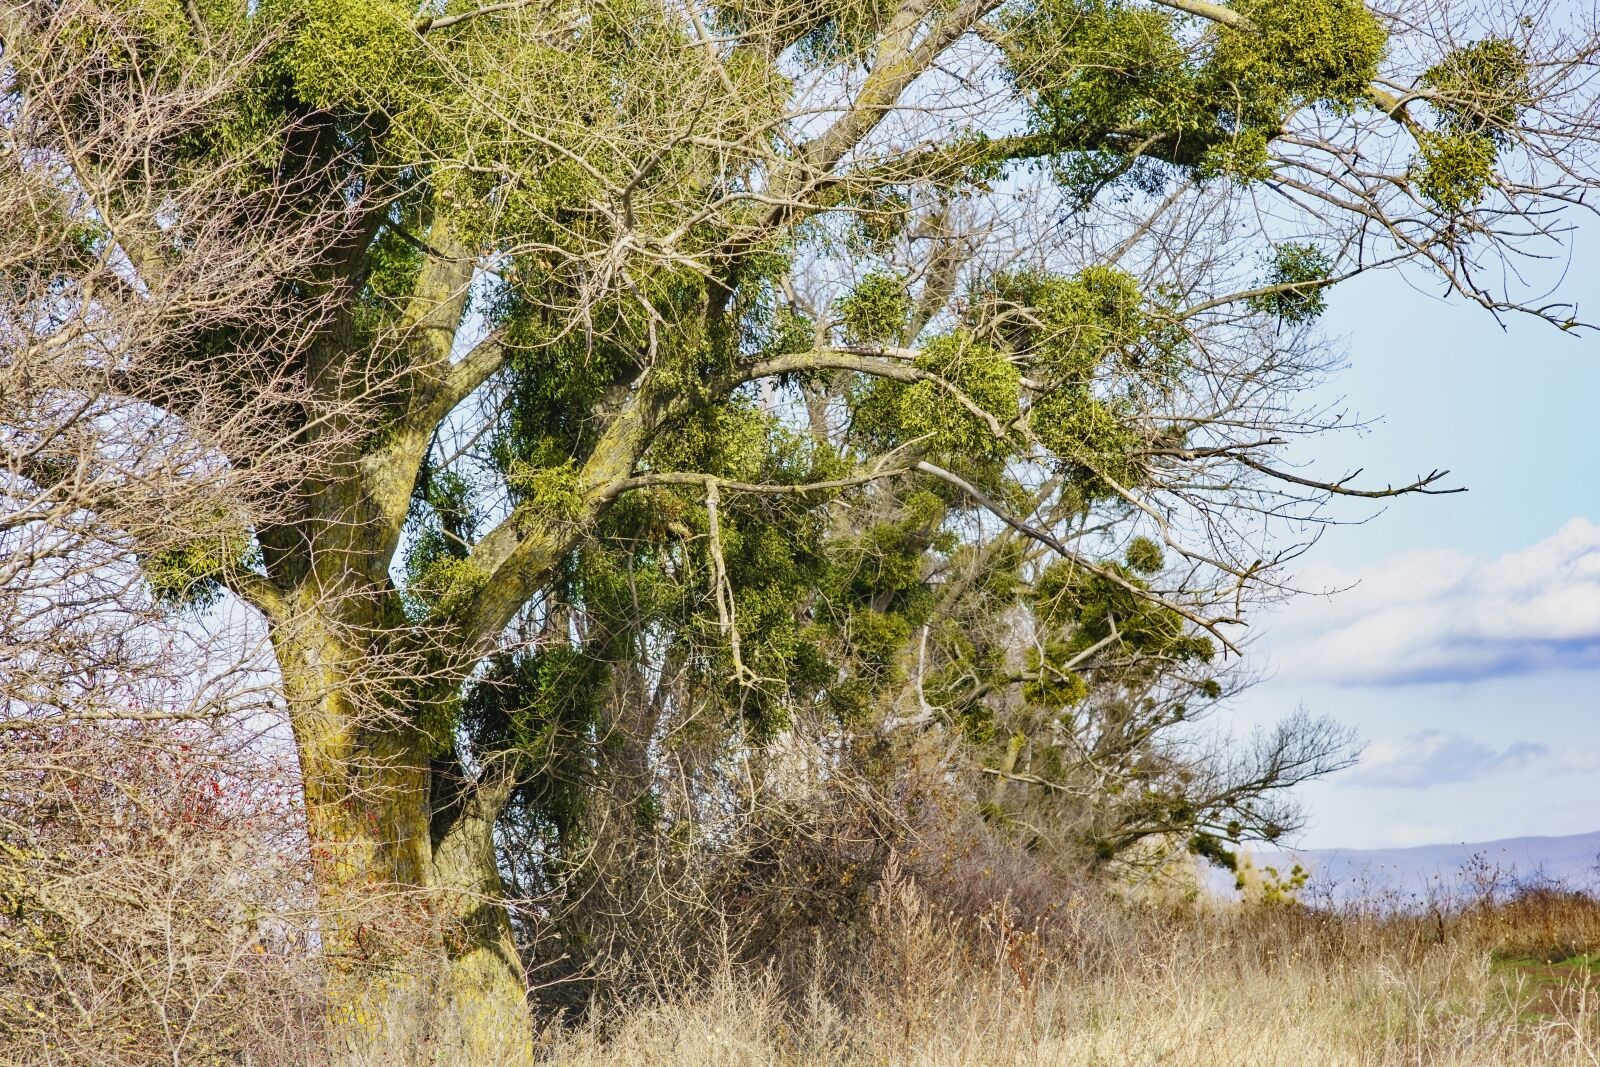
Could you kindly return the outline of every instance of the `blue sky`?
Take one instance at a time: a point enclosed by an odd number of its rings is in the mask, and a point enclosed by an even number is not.
[[[1238,726],[1274,718],[1301,705],[1354,726],[1367,746],[1362,765],[1302,791],[1312,822],[1297,844],[1307,847],[1379,847],[1600,830],[1600,470],[1600,335],[1582,338],[1530,320],[1499,324],[1483,310],[1444,300],[1390,275],[1357,279],[1333,293],[1324,326],[1346,349],[1349,365],[1324,391],[1364,418],[1382,418],[1369,432],[1323,438],[1300,451],[1325,476],[1365,467],[1365,482],[1401,482],[1438,466],[1469,493],[1395,500],[1382,509],[1343,507],[1344,516],[1373,516],[1365,524],[1334,527],[1297,567],[1303,588],[1353,588],[1330,597],[1302,597],[1256,621],[1255,655],[1269,677],[1239,701]],[[1591,322],[1600,316],[1600,232],[1591,232],[1559,289]]]

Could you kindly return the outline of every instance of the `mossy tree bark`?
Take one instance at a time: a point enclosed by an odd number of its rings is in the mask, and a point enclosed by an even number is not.
[[[638,390],[612,414],[577,477],[573,509],[556,519],[517,514],[480,540],[466,560],[481,578],[474,591],[439,617],[412,618],[388,573],[399,547],[403,519],[438,421],[499,365],[491,343],[460,361],[448,358],[471,270],[457,261],[426,268],[418,284],[421,332],[435,319],[445,324],[412,365],[426,367],[408,382],[382,432],[368,436],[339,466],[344,474],[313,487],[299,521],[258,530],[266,576],[235,588],[267,615],[299,755],[329,973],[330,1017],[341,1053],[351,1063],[381,1062],[405,1026],[404,1040],[477,1063],[523,1063],[531,1054],[527,990],[496,862],[493,827],[517,780],[517,752],[476,753],[471,773],[454,754],[450,706],[503,629],[548,581],[552,569],[609,506],[674,404]],[[358,362],[347,352],[328,355],[329,366]]]
[[[434,1053],[464,1056],[467,1063],[522,1063],[532,1053],[525,976],[516,948],[495,859],[492,828],[506,789],[474,781],[438,755],[438,742],[417,724],[419,708],[402,705],[381,681],[382,654],[355,647],[351,627],[380,620],[329,619],[314,607],[306,614],[274,624],[274,637],[299,754],[327,970],[330,1021],[339,1053],[351,1064],[373,1062],[422,1036]],[[382,636],[379,625],[364,632]]]
[[[379,389],[372,429],[329,421],[323,432],[348,444],[313,481],[297,486],[298,511],[290,521],[258,529],[265,579],[237,589],[266,614],[299,756],[327,970],[329,1019],[338,1053],[349,1064],[404,1061],[426,1047],[431,1060],[518,1064],[532,1056],[526,985],[496,866],[492,827],[509,790],[510,774],[469,774],[450,756],[452,725],[448,712],[473,666],[517,608],[510,597],[472,621],[412,617],[389,574],[419,476],[440,421],[500,366],[493,343],[452,361],[473,273],[473,261],[442,222],[429,228],[429,254],[411,292],[389,383]],[[311,361],[313,376],[333,410],[360,410],[386,358],[356,341],[348,306],[333,317]],[[570,540],[556,535],[519,573],[530,589]]]

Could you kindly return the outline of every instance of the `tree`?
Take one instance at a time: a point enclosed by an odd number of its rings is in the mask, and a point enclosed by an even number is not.
[[[1236,648],[1240,607],[1296,549],[1263,547],[1281,520],[1313,520],[1326,496],[1438,491],[1438,473],[1371,491],[1285,467],[1286,442],[1331,421],[1293,401],[1325,363],[1312,332],[1329,286],[1366,270],[1408,269],[1503,315],[1529,313],[1574,328],[1574,312],[1518,287],[1516,262],[1561,247],[1563,210],[1583,209],[1592,179],[1594,33],[1555,6],[1457,17],[1448,4],[1380,15],[1355,1],[997,0],[695,5],[497,3],[475,8],[344,0],[26,2],[4,10],[4,195],[25,208],[8,252],[0,354],[35,406],[6,436],[8,512],[15,528],[89,513],[175,609],[225,590],[265,618],[297,749],[322,911],[332,1013],[347,1058],[375,1054],[386,1012],[436,1012],[439,1043],[479,1059],[527,1056],[525,979],[503,897],[494,828],[509,804],[536,812],[557,839],[577,824],[567,739],[600,737],[624,714],[655,721],[690,699],[726,713],[702,719],[743,746],[778,733],[798,708],[888,732],[984,711],[973,688],[1071,707],[1079,656],[1113,649],[1189,665]],[[1020,666],[956,631],[962,617],[1004,622],[1025,584],[1039,641]],[[142,469],[120,437],[149,424],[168,486],[221,485],[198,510],[138,497]],[[438,951],[437,974],[399,976],[369,920],[374,899]],[[1058,619],[1041,588],[1052,584],[1076,605]],[[42,390],[27,367],[61,370]]]

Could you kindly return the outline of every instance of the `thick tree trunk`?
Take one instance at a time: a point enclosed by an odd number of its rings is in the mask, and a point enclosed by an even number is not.
[[[465,1055],[464,1064],[521,1064],[531,1059],[531,1033],[526,1000],[527,984],[503,898],[503,885],[496,862],[493,840],[494,813],[496,806],[475,790],[438,840],[434,852],[434,881],[443,910],[445,966],[441,1001],[446,1012],[442,1045]]]
[[[299,755],[319,906],[331,1029],[338,1062],[353,1067],[447,1063],[455,1067],[519,1065],[532,1059],[525,979],[502,898],[492,839],[495,805],[472,788],[458,794],[448,820],[437,819],[430,782],[430,740],[399,701],[405,678],[385,678],[389,665],[357,646],[385,629],[350,616],[349,601],[334,621],[313,607],[274,625],[273,636]]]

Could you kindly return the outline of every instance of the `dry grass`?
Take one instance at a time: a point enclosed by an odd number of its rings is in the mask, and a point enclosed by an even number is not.
[[[561,976],[539,994],[539,1063],[567,1067],[967,1065],[1400,1067],[1600,1064],[1600,899],[1576,893],[1487,882],[1462,896],[1409,908],[1327,910],[1286,903],[1231,905],[1112,897],[1103,881],[1019,847],[974,818],[946,820],[905,847],[852,840],[849,817],[809,807],[812,838],[779,835],[731,890],[653,896],[605,941],[602,963],[586,985]],[[279,823],[241,818],[211,785],[232,764],[185,754],[193,773],[177,775],[139,733],[95,760],[109,786],[88,791],[37,752],[13,769],[11,796],[29,799],[0,863],[0,1066],[481,1067],[438,1050],[439,1021],[399,1004],[367,1060],[340,1060],[324,1040],[314,939],[295,935],[296,865],[261,867],[251,849],[292,861],[296,853],[274,839]],[[136,800],[168,832],[129,836],[127,809]],[[482,1067],[523,1067],[509,1058]]]
[[[549,1030],[543,1042],[547,1061],[564,1067],[654,1065],[1043,1065],[1331,1065],[1560,1065],[1600,1063],[1600,984],[1585,966],[1531,968],[1519,957],[1537,944],[1561,951],[1596,944],[1600,904],[1564,894],[1413,916],[1325,915],[1291,907],[1131,914],[1107,910],[1068,918],[1086,942],[1119,935],[1127,951],[1086,970],[1071,940],[1017,931],[999,908],[978,926],[953,923],[922,899],[909,878],[887,880],[879,901],[872,949],[841,965],[830,947],[819,947],[800,986],[771,972],[725,967],[690,994],[611,1006],[581,1028]]]

